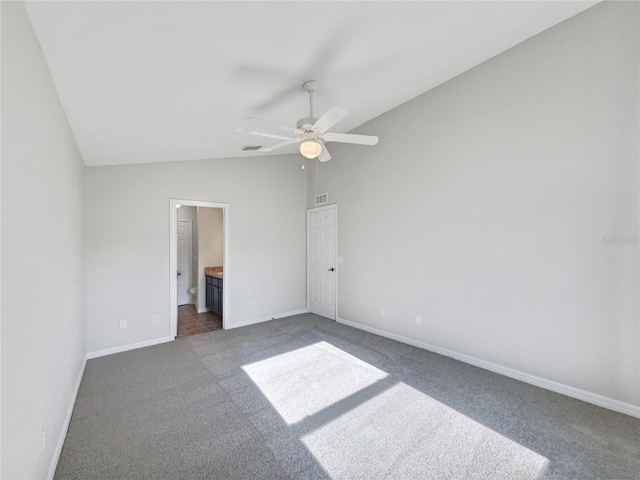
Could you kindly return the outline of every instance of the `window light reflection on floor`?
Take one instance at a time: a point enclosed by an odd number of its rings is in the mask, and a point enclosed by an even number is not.
[[[541,478],[549,464],[547,458],[515,442],[404,383],[400,382],[316,430],[302,436],[301,441],[331,478],[347,478],[356,471],[364,478],[418,478],[515,479],[524,480]]]
[[[363,478],[426,478],[531,479],[542,478],[549,465],[548,459],[403,382],[396,382],[385,372],[326,342],[314,344],[243,366],[244,370],[287,424],[298,431],[302,443],[330,478],[350,478],[356,472]],[[327,418],[325,422],[307,431],[303,420],[317,413]]]
[[[368,386],[386,377],[386,373],[330,344],[323,341],[241,367],[258,387],[288,425],[295,423],[326,408]]]

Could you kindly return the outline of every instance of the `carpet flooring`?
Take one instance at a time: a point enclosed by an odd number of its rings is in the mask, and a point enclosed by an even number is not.
[[[607,410],[426,351],[306,314],[227,331],[218,331],[181,338],[173,342],[99,358],[88,361],[56,473],[55,479],[380,479],[635,479],[640,473],[640,420]]]

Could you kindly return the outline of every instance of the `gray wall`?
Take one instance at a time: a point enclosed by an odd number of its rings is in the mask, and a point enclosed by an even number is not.
[[[328,144],[334,160],[319,166],[318,192],[328,191],[332,202],[339,204],[339,254],[345,258],[339,269],[339,317],[627,403],[640,406],[638,279],[638,110],[638,2],[606,3],[596,6],[360,127],[359,133],[379,134],[380,142],[376,148]],[[308,206],[312,208],[316,173],[310,164],[308,180]],[[416,325],[415,315],[423,315],[423,326]],[[619,238],[609,245],[602,238]],[[383,306],[387,309],[383,318],[378,311]]]
[[[230,289],[231,317],[225,318],[228,326],[306,308],[305,285],[305,173],[294,155],[91,168],[87,170],[87,304],[88,352],[169,337],[169,198],[229,203],[229,265],[225,274],[225,289]],[[119,319],[128,319],[128,329],[119,329]],[[160,313],[160,322],[152,325],[151,316]]]
[[[65,417],[70,409],[86,352],[85,302],[84,167],[38,43],[21,2],[1,2],[2,120],[1,154],[2,158],[1,205],[2,248],[2,354],[2,468],[1,477],[9,479],[46,478],[55,457],[56,447],[60,443]],[[47,426],[47,448],[42,447],[42,430]]]

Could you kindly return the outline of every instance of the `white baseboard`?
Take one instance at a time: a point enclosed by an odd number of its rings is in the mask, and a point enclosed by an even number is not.
[[[272,320],[291,316],[306,313],[308,312],[307,308],[294,311],[268,316],[250,320],[234,323],[230,325],[225,325],[226,329],[232,329],[247,326]]]
[[[512,378],[561,394],[574,398],[614,411],[635,417],[640,418],[640,406],[634,405],[573,387],[523,372],[440,347],[407,337],[338,317],[337,322],[356,328],[420,348],[436,353]]]
[[[151,340],[115,347],[109,348],[87,353],[87,359],[91,359],[113,354],[131,350],[164,343],[175,340],[176,339],[170,336]]]
[[[205,308],[201,308],[197,309],[197,312],[198,314],[207,312],[208,311],[206,307]]]
[[[55,448],[50,467],[48,472],[47,479],[53,479],[68,430],[82,379],[85,370],[87,358],[85,357],[83,360],[76,382],[72,396],[67,411],[57,443]]]

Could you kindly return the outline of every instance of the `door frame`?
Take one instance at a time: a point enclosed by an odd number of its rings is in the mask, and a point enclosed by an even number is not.
[[[311,270],[310,265],[311,259],[310,250],[311,246],[310,237],[310,213],[331,209],[335,209],[335,232],[334,249],[336,262],[334,287],[335,311],[335,317],[334,321],[338,321],[339,317],[338,310],[338,290],[339,272],[340,268],[338,266],[338,203],[333,203],[325,206],[307,209],[306,216],[306,222],[307,226],[306,230],[307,256],[306,294],[307,312],[310,312],[310,276]]]
[[[170,336],[174,339],[177,335],[177,278],[176,274],[177,264],[177,205],[213,208],[218,208],[222,209],[223,217],[223,268],[224,276],[222,329],[226,329],[225,327],[231,317],[232,309],[229,300],[231,296],[230,284],[229,237],[229,213],[230,207],[228,203],[213,202],[205,201],[169,198],[169,288],[170,310],[169,314],[170,324]],[[203,292],[198,292],[199,296]]]
[[[191,295],[188,290],[192,287],[193,275],[193,222],[191,219],[187,219],[183,220],[177,219],[176,227],[179,222],[188,222],[190,231],[191,243],[188,247],[189,253],[189,260],[187,263],[189,269],[188,286],[186,289],[189,300],[191,300]],[[176,234],[176,249],[177,247],[177,232]],[[176,271],[177,269],[177,257],[176,259]]]

